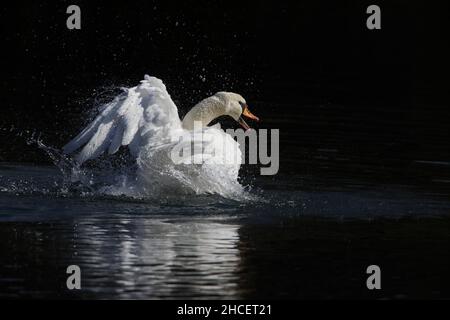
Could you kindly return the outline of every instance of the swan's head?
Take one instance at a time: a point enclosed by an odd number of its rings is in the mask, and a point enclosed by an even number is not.
[[[225,114],[231,116],[235,120],[246,130],[250,129],[250,127],[243,118],[245,117],[259,122],[259,118],[251,113],[245,100],[241,95],[235,93],[229,92],[219,92],[214,95],[224,102],[225,108]]]

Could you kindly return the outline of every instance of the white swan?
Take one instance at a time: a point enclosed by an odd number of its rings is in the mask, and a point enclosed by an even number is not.
[[[178,110],[160,79],[146,75],[138,86],[128,89],[105,106],[99,115],[80,133],[63,147],[63,153],[70,154],[81,148],[75,158],[79,165],[106,152],[114,155],[122,145],[128,147],[137,164],[136,183],[142,193],[151,194],[173,191],[201,193],[218,193],[226,196],[232,193],[241,192],[241,186],[237,180],[241,161],[241,152],[238,144],[232,137],[216,127],[208,127],[209,123],[220,116],[227,115],[233,118],[245,129],[250,129],[242,116],[258,121],[259,119],[249,111],[245,100],[241,95],[229,92],[219,92],[195,105],[180,122]],[[202,139],[202,155],[207,155],[200,164],[195,165],[190,162],[173,162],[170,154],[179,141],[192,139],[194,129],[198,128],[199,123],[201,134],[207,134],[210,139],[206,142]],[[235,160],[230,163],[230,158]]]

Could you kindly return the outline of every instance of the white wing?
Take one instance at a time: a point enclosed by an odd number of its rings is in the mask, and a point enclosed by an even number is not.
[[[63,147],[64,153],[69,154],[83,147],[76,157],[80,164],[86,161],[97,157],[106,152],[113,154],[122,146],[128,146],[133,155],[137,156],[140,147],[144,145],[156,146],[166,142],[175,130],[181,129],[181,124],[177,109],[161,80],[157,78],[146,75],[138,86],[129,89],[104,107],[103,111],[80,133],[76,137]]]

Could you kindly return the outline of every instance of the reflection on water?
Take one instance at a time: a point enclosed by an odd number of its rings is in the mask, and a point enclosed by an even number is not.
[[[41,185],[55,174],[42,168],[8,168],[0,172],[0,185],[0,227],[0,297],[67,298],[137,298],[141,299],[186,298],[433,298],[450,297],[450,225],[448,197],[441,194],[426,194],[402,187],[400,192],[382,187],[375,189],[349,181],[338,186],[327,184],[315,190],[309,181],[308,188],[302,185],[305,180],[284,178],[282,184],[277,180],[258,180],[257,185],[263,188],[260,201],[251,203],[230,202],[216,197],[196,197],[171,204],[151,203],[129,199],[111,199],[54,194],[51,186]],[[365,268],[372,263],[382,268],[382,292],[372,292],[365,288]],[[73,264],[80,265],[82,273],[82,291],[69,291],[66,287],[66,267]]]
[[[85,286],[98,294],[111,294],[110,290],[101,284],[101,278],[110,286],[120,288],[117,293],[124,298],[203,297],[236,297],[236,270],[239,258],[237,247],[237,226],[202,220],[198,222],[191,218],[187,221],[163,219],[142,219],[138,221],[128,218],[115,221],[86,221],[77,225],[74,235],[79,238],[74,240],[76,253],[80,252],[82,256],[75,259],[84,268],[86,276]],[[105,277],[105,270],[110,271],[109,275]]]
[[[65,221],[38,223],[34,222],[0,223],[0,250],[2,257],[0,268],[0,297],[65,298],[126,298],[147,299],[176,298],[392,298],[435,298],[450,297],[450,255],[448,251],[450,244],[450,219],[357,220],[344,222],[333,219],[307,218],[308,217],[283,219],[275,223],[258,222],[251,219],[190,217],[166,218],[146,216],[111,217],[104,218],[85,218]],[[365,286],[365,268],[371,264],[379,264],[383,272],[382,291],[376,292],[368,291]],[[65,286],[67,265],[78,264],[82,271],[82,290],[68,291]]]
[[[2,240],[2,253],[9,253],[3,264],[2,276],[0,280],[2,291],[7,290],[9,294],[14,294],[15,289],[25,290],[12,279],[4,276],[11,272],[20,277],[19,268],[27,278],[33,278],[33,290],[28,293],[32,296],[42,296],[47,291],[51,296],[56,291],[64,295],[70,294],[64,288],[64,267],[73,264],[79,265],[82,271],[82,290],[71,295],[80,297],[157,298],[207,297],[226,298],[238,297],[237,288],[237,269],[239,262],[237,224],[221,223],[219,218],[209,220],[193,218],[166,219],[118,218],[104,218],[84,219],[70,223],[20,224],[13,227],[1,224],[1,238],[15,240],[9,242],[7,248]]]

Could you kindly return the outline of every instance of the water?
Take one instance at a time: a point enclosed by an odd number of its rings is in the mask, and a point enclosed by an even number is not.
[[[414,186],[369,185],[350,179],[340,181],[302,176],[258,177],[253,181],[255,200],[242,202],[215,196],[180,196],[177,201],[160,201],[119,197],[109,197],[64,189],[61,173],[55,167],[2,164],[0,170],[0,297],[57,298],[136,298],[140,299],[185,298],[375,298],[450,297],[450,256],[448,249],[450,242],[450,200],[440,192],[426,193]],[[383,272],[383,291],[369,292],[365,286],[365,268],[371,264],[381,265]],[[82,291],[66,290],[66,267],[73,264],[80,265],[82,272]]]

